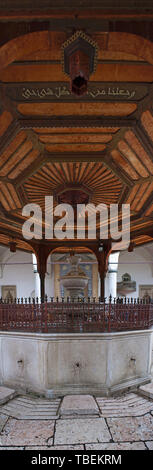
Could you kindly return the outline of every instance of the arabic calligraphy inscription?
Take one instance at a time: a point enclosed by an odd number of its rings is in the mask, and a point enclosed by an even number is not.
[[[36,102],[41,101],[54,101],[58,100],[67,101],[72,101],[76,100],[83,101],[89,101],[93,100],[98,101],[112,101],[116,100],[123,101],[127,100],[131,101],[135,100],[139,100],[143,98],[147,95],[148,91],[147,86],[135,84],[128,84],[128,86],[124,83],[117,84],[113,83],[105,84],[107,83],[94,83],[95,84],[90,84],[86,95],[82,97],[77,97],[70,92],[69,85],[66,83],[59,83],[54,85],[53,83],[39,84],[32,84],[28,83],[27,86],[22,84],[18,87],[14,85],[7,87],[7,95],[12,99],[18,101]]]

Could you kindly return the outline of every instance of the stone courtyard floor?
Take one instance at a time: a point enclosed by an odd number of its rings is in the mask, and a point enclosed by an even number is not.
[[[120,396],[107,398],[103,397],[95,397],[88,395],[77,395],[69,396],[59,399],[49,399],[37,397],[31,394],[14,396],[14,391],[10,391],[4,387],[0,387],[0,450],[34,450],[101,450],[153,450],[153,394],[147,391],[148,397],[136,392],[126,393]],[[146,393],[143,389],[140,393]]]

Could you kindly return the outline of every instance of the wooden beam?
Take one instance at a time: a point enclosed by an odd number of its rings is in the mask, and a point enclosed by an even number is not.
[[[151,21],[153,18],[153,10],[149,2],[147,8],[147,1],[145,1],[144,7],[141,5],[139,5],[139,9],[134,5],[126,3],[126,8],[124,8],[117,6],[113,3],[108,2],[107,7],[105,2],[104,6],[100,3],[99,5],[95,4],[95,8],[89,1],[84,5],[74,1],[66,2],[66,6],[64,2],[61,8],[61,1],[58,9],[58,1],[56,5],[56,8],[48,4],[49,5],[45,7],[46,2],[43,2],[44,5],[42,10],[39,2],[36,8],[32,4],[32,8],[29,1],[29,7],[24,5],[24,1],[22,10],[21,8],[21,2],[17,9],[13,4],[13,9],[11,5],[6,11],[6,2],[5,4],[5,8],[0,7],[0,16],[2,21],[10,21],[19,20],[23,21],[36,20],[44,20],[57,19],[65,21],[66,19],[73,20],[76,18],[81,19],[88,19],[88,21],[93,18],[97,20],[109,20],[114,21],[119,20],[125,21],[134,20],[138,22],[143,21]]]
[[[60,127],[61,129],[64,127],[75,127],[86,128],[91,127],[94,129],[97,127],[116,127],[133,128],[137,125],[137,120],[129,117],[130,118],[117,117],[111,118],[113,117],[107,118],[98,118],[94,116],[90,118],[69,116],[69,117],[62,116],[59,118],[54,116],[54,117],[49,119],[47,118],[43,120],[41,116],[36,119],[31,119],[31,115],[29,119],[21,119],[20,117],[18,121],[21,129],[45,128],[49,128],[49,127],[53,128]]]

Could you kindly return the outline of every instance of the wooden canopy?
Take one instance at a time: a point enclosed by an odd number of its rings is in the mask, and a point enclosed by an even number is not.
[[[50,2],[43,2],[43,7],[30,9],[30,2],[12,2],[0,1],[0,25],[1,29],[0,40],[0,244],[8,246],[11,240],[15,240],[17,248],[31,251],[35,247],[35,242],[29,244],[22,236],[22,226],[24,219],[21,208],[30,202],[37,203],[44,209],[44,196],[56,194],[56,190],[61,186],[73,187],[78,184],[87,187],[90,193],[90,201],[96,204],[102,202],[108,205],[115,203],[121,205],[128,202],[131,206],[131,241],[135,247],[153,241],[153,10],[150,2],[142,3],[138,11],[138,2],[131,2],[116,2],[121,5],[114,9],[111,1],[101,7],[100,2],[89,2],[57,2],[57,9],[53,8]],[[97,44],[98,56],[96,71],[90,76],[87,94],[78,97],[71,93],[69,78],[62,70],[62,45],[76,30],[83,30]],[[40,245],[48,245],[50,241],[40,241]],[[67,239],[63,243],[67,246]]]

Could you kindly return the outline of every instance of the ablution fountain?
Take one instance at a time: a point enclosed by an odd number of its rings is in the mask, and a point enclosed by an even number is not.
[[[63,286],[68,292],[70,299],[76,299],[79,297],[84,297],[84,289],[87,287],[88,283],[88,278],[84,272],[80,267],[79,263],[81,262],[81,257],[79,257],[73,253],[70,253],[70,255],[67,259],[68,263],[70,264],[70,268],[67,274],[64,275],[60,277],[60,282]]]

